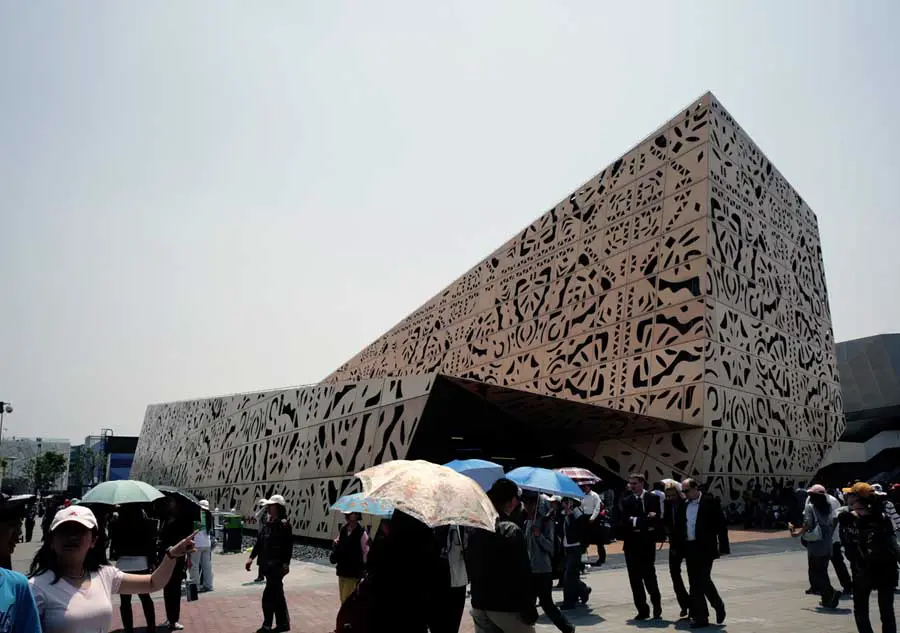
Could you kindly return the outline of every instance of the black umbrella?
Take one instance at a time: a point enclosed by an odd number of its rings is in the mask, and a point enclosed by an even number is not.
[[[160,492],[169,497],[179,497],[186,500],[199,508],[201,507],[200,502],[193,494],[185,490],[171,486],[161,485],[156,487]]]

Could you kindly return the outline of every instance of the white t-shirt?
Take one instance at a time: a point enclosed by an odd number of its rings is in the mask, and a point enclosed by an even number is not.
[[[118,593],[124,575],[122,571],[112,566],[103,566],[96,572],[92,572],[89,586],[78,589],[62,577],[53,585],[54,572],[45,572],[29,580],[36,604],[44,633],[108,633],[111,626],[113,608],[111,596]]]
[[[145,571],[149,569],[149,563],[146,556],[122,556],[117,559],[116,566],[117,568],[125,572],[132,572]]]
[[[594,491],[592,490],[585,494],[581,502],[581,510],[592,519],[596,519],[600,512],[601,502],[600,496]]]

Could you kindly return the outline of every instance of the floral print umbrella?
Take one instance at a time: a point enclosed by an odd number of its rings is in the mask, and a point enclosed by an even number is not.
[[[364,495],[369,498],[390,501],[396,510],[406,513],[429,526],[456,525],[486,529],[494,532],[498,515],[490,500],[477,482],[449,468],[422,460],[395,460],[364,470],[355,475],[362,483]]]

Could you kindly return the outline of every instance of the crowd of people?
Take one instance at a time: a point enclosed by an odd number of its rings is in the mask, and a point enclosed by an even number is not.
[[[468,595],[476,633],[533,633],[539,606],[560,632],[575,631],[567,613],[589,605],[592,589],[582,578],[586,565],[601,566],[606,560],[605,544],[621,539],[637,622],[662,618],[663,608],[655,564],[661,543],[668,542],[668,568],[681,618],[694,630],[726,621],[726,607],[713,582],[713,561],[730,552],[726,510],[697,480],[655,482],[651,487],[641,473],[629,476],[626,493],[611,505],[587,484],[581,499],[561,498],[522,491],[517,484],[503,477],[486,492],[499,517],[494,531],[448,526],[432,529],[399,509],[380,522],[372,537],[357,513],[348,514],[331,548],[341,599],[336,630],[458,633]],[[35,507],[3,498],[0,508],[0,631],[61,633],[110,630],[114,595],[119,595],[123,629],[133,631],[131,596],[138,594],[149,632],[157,631],[152,593],[163,590],[166,619],[161,626],[178,631],[184,578],[199,591],[213,590],[211,555],[216,539],[208,503],[201,502],[199,513],[188,512],[176,496],[155,507],[124,505],[105,513],[66,503],[33,513]],[[822,608],[836,609],[843,594],[852,595],[854,620],[860,633],[872,633],[868,600],[876,593],[883,633],[897,633],[893,604],[900,559],[900,517],[896,509],[900,487],[856,482],[832,492],[819,485],[795,492],[787,526],[808,551],[809,594],[819,597]],[[290,622],[283,582],[290,569],[294,541],[283,496],[275,495],[258,503],[259,535],[246,563],[247,572],[258,566],[257,580],[265,583],[262,599],[263,624],[258,633],[289,632]],[[10,570],[12,549],[27,536],[28,516],[45,518],[43,540],[26,577]],[[587,546],[597,545],[597,559],[585,563]],[[842,587],[833,588],[827,571],[830,563]],[[562,588],[562,603],[553,601],[553,582]]]

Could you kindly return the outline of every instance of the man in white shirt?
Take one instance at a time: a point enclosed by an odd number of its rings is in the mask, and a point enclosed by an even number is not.
[[[646,478],[642,473],[635,473],[629,476],[628,487],[631,494],[622,499],[620,506],[620,518],[626,567],[635,605],[638,613],[633,619],[638,621],[651,619],[650,606],[653,606],[652,619],[660,619],[662,614],[661,599],[655,567],[656,543],[665,536],[661,521],[661,502],[659,498],[645,490]],[[650,605],[647,600],[649,594]]]
[[[684,551],[689,580],[691,604],[689,611],[692,621],[690,628],[695,629],[704,628],[710,625],[707,599],[715,611],[717,624],[723,624],[726,616],[725,606],[711,578],[713,561],[730,550],[725,519],[719,501],[710,495],[704,495],[697,481],[692,479],[685,479],[681,484],[687,502],[677,510],[678,515],[674,517],[673,543]]]
[[[590,565],[597,568],[605,563],[606,557],[605,547],[601,539],[599,518],[604,507],[599,494],[592,489],[592,485],[588,484],[584,484],[580,486],[584,494],[581,503],[581,509],[585,515],[589,517],[590,533],[590,544],[596,545],[598,553],[598,559]]]

